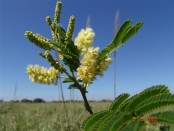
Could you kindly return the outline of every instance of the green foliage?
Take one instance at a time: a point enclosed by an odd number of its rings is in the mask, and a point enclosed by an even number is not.
[[[155,96],[149,101],[144,102],[145,104],[146,102],[146,104],[139,107],[137,107],[136,111],[135,109],[135,114],[139,116],[144,115],[146,113],[153,112],[151,111],[159,110],[161,107],[161,109],[166,107],[167,106],[174,105],[174,95],[168,94],[162,94],[164,95]]]
[[[148,117],[148,116],[155,117],[157,118],[155,122],[152,121],[152,123],[163,123],[170,125],[174,125],[174,111],[166,107],[174,107],[174,95],[170,93],[170,92],[166,86],[162,85],[157,85],[159,86],[155,86],[148,88],[140,93],[132,97],[128,98],[130,94],[122,94],[116,98],[114,102],[111,105],[108,111],[101,112],[95,113],[88,118],[82,123],[82,127],[81,127],[83,131],[103,131],[108,130],[106,131],[127,130],[136,130],[144,127],[145,122],[147,122],[147,119],[142,122],[132,122],[132,118],[134,117],[138,118],[139,121],[141,119],[140,118],[145,116]]]
[[[90,130],[91,127],[101,118],[108,113],[110,112],[108,111],[103,111],[96,113],[87,118],[82,124],[82,129],[86,130]]]
[[[123,44],[124,45],[127,41],[128,40],[137,33],[143,24],[143,22],[139,22],[137,23],[133,26],[129,26],[127,30],[124,34],[122,38],[122,41],[121,41]]]
[[[160,95],[164,93],[169,93],[169,91],[166,86],[162,85],[158,86],[154,86],[149,89],[147,89],[140,93],[134,96],[129,99],[129,105],[128,103],[126,107],[128,111],[129,110],[135,110],[136,107],[137,109],[137,105],[139,105],[146,100],[150,99],[151,101],[153,96],[153,99],[156,95]]]
[[[69,78],[65,78],[63,82],[64,83],[70,83],[75,82],[73,80]]]
[[[99,61],[101,61],[107,57],[107,56],[111,54],[113,50],[117,50],[119,47],[124,45],[126,41],[132,37],[132,36],[136,34],[143,24],[142,22],[139,22],[132,26],[130,25],[132,21],[128,19],[128,20],[125,21],[120,28],[117,33],[115,37],[111,42],[109,45],[108,45],[100,52],[99,56],[98,60],[99,58]]]
[[[111,105],[110,108],[110,110],[114,110],[118,108],[122,103],[123,102],[130,96],[130,95],[126,93],[124,94],[119,95]]]
[[[68,89],[79,89],[78,85],[76,84],[78,83],[74,83],[70,85],[69,85]]]
[[[157,117],[159,123],[170,125],[170,124],[173,125],[174,121],[174,111],[166,111],[162,112],[159,112],[151,114],[151,116],[153,116]]]

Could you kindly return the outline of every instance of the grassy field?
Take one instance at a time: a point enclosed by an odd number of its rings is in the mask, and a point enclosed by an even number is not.
[[[23,103],[17,102],[19,103],[9,102],[2,102],[4,103],[0,103],[0,131],[80,131],[80,125],[83,120],[89,116],[89,113],[85,111],[84,107],[83,102],[66,102],[66,109],[64,108],[63,103]],[[100,111],[108,108],[111,103],[112,102],[92,102],[90,103],[94,112]],[[67,109],[67,114],[66,112]]]
[[[80,128],[81,122],[89,116],[89,113],[85,111],[84,107],[83,102],[66,102],[66,109],[63,104],[63,103],[33,103],[11,102],[3,102],[1,103],[0,104],[0,131],[80,131]],[[111,103],[111,102],[106,101],[108,102],[90,102],[90,104],[94,112],[97,112],[103,110],[108,109]],[[158,124],[154,126],[150,124],[148,124],[146,130],[143,131],[160,131]],[[170,131],[174,131],[174,127],[170,127]],[[167,127],[166,129],[162,131],[168,131]]]

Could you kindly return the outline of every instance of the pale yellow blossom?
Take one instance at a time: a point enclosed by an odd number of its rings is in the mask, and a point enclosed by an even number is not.
[[[80,31],[75,39],[75,44],[81,53],[85,53],[88,49],[93,44],[95,33],[94,33],[92,28],[85,28],[87,29],[83,29]]]
[[[52,67],[48,69],[44,67],[39,67],[39,65],[33,65],[35,66],[29,65],[27,68],[27,72],[29,75],[29,79],[33,82],[35,82],[43,84],[54,84],[57,80],[59,71]]]
[[[98,53],[99,48],[97,47],[98,48],[94,48],[90,47],[86,53],[85,53],[83,58],[81,62],[81,64],[77,69],[78,79],[81,79],[85,85],[86,86],[92,83],[92,82],[95,78],[96,74],[95,75],[97,65],[97,61]]]

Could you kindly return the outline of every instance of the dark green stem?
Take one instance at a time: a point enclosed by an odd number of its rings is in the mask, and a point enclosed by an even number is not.
[[[93,112],[88,102],[86,95],[87,91],[86,92],[86,87],[84,87],[77,82],[77,81],[73,76],[69,75],[70,74],[66,71],[63,73],[67,74],[68,77],[76,83],[77,87],[80,91],[82,95],[84,101],[84,105],[87,111],[91,114],[93,114]]]
[[[91,114],[93,114],[93,112],[88,102],[86,95],[87,91],[86,93],[86,88],[81,88],[80,91],[82,95],[84,101],[84,105],[87,111]]]

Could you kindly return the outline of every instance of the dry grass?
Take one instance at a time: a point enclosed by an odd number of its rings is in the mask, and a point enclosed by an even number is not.
[[[4,103],[0,103],[0,131],[80,131],[80,128],[81,122],[89,116],[89,113],[85,111],[84,107],[83,102],[77,102],[69,103],[71,102],[66,102],[66,107],[68,112],[67,117],[68,115],[68,119],[66,119],[65,111],[63,107],[63,103],[22,103],[6,102],[2,102]],[[97,112],[103,110],[108,109],[111,103],[112,102],[90,102],[90,106],[91,105],[94,112]],[[148,124],[146,127],[145,131],[149,131],[149,129],[155,131],[160,131],[159,126],[155,125]],[[174,127],[170,127],[170,131],[174,131]]]
[[[80,125],[83,120],[89,116],[89,113],[85,111],[84,107],[82,102],[74,102],[71,104],[67,101],[66,106],[68,110],[68,121],[66,118],[65,111],[64,111],[62,103],[21,103],[3,102],[5,103],[0,103],[0,131],[79,131],[80,129]],[[93,108],[94,112],[100,111],[108,108],[111,103],[109,102],[91,102],[92,110]]]

